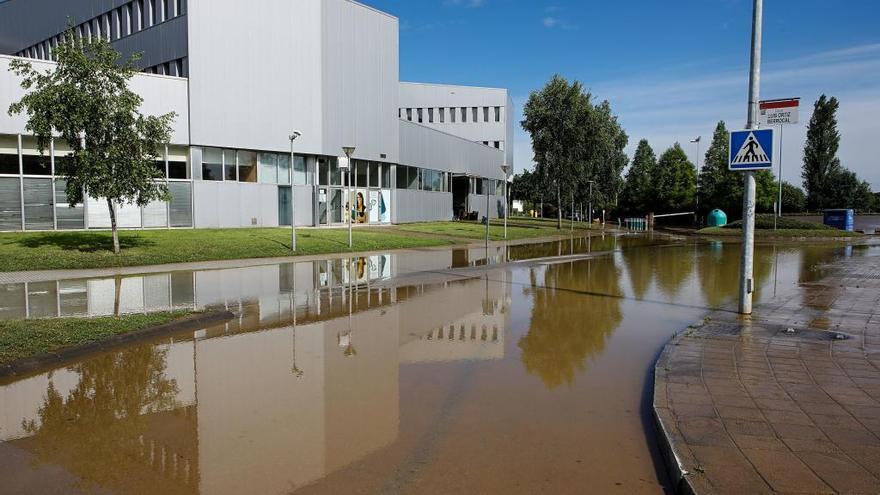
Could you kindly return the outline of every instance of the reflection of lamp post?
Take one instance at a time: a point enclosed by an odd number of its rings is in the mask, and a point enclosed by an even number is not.
[[[509,176],[511,172],[512,166],[505,164],[500,167],[504,173],[504,196],[505,200],[504,215],[504,239],[507,240],[508,238],[508,232],[509,200],[509,195],[508,182]]]
[[[352,240],[352,219],[351,208],[353,204],[351,194],[351,158],[356,148],[353,146],[343,146],[342,149],[346,156],[347,160],[346,166],[347,170],[347,180],[346,184],[347,196],[347,202],[346,213],[348,224],[348,229],[349,247],[351,250],[353,245]]]
[[[295,130],[289,135],[290,145],[290,172],[291,194],[290,205],[291,203],[291,224],[292,230],[291,235],[292,245],[292,251],[296,251],[296,243],[295,210],[294,192],[295,186],[295,173],[294,142],[297,139],[303,135],[300,131]]]
[[[593,180],[589,180],[589,192],[588,215],[588,228],[592,231],[592,217],[593,213],[592,204],[593,184],[596,182]]]

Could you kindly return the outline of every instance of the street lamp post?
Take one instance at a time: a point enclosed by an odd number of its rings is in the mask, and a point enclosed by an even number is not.
[[[509,188],[508,184],[511,171],[512,167],[506,164],[501,166],[501,168],[504,173],[504,195],[505,199],[504,216],[504,239],[507,240],[508,236],[508,229],[509,203]]]
[[[347,199],[346,214],[348,225],[348,237],[349,247],[351,250],[353,246],[352,237],[352,215],[351,208],[353,204],[351,194],[351,173],[352,165],[351,158],[355,151],[356,147],[352,146],[343,146],[342,149],[347,159],[347,183],[346,181]]]
[[[294,193],[295,189],[295,174],[294,141],[303,135],[300,131],[295,130],[289,135],[290,145],[290,171],[291,197],[290,201],[291,209],[291,241],[292,251],[296,251],[297,247],[296,244],[296,240],[295,209]]]
[[[592,211],[593,213],[592,205],[593,185],[596,181],[592,180],[588,181],[589,185],[589,197],[587,217],[588,223],[588,228],[592,231]]]
[[[697,144],[696,165],[696,172],[697,184],[696,197],[695,220],[698,224],[699,220],[699,192],[700,164],[701,138],[701,136],[699,136],[690,142]]]

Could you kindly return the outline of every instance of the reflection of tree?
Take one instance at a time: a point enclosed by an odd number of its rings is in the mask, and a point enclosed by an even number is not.
[[[649,255],[653,259],[654,273],[657,284],[664,294],[672,299],[676,297],[683,284],[690,276],[694,268],[694,260],[695,252],[693,248],[688,246],[677,247],[660,247],[650,250]]]
[[[843,255],[846,249],[845,247],[830,248],[823,246],[805,246],[801,249],[799,283],[803,284],[820,280],[827,275],[828,271],[825,266],[839,256]],[[803,304],[807,307],[819,310],[827,310],[839,294],[839,288],[831,286],[809,288],[803,292]]]
[[[521,359],[528,372],[539,376],[548,388],[554,388],[564,384],[573,384],[576,373],[585,371],[585,359],[603,350],[607,338],[623,319],[620,304],[619,271],[610,258],[587,260],[569,264],[545,267],[543,284],[547,289],[535,288],[533,292],[533,305],[529,332],[517,343],[522,352]],[[533,285],[538,279],[538,275],[533,271]]]
[[[701,248],[696,260],[698,277],[702,293],[709,307],[718,308],[736,300],[739,288],[741,244],[737,243],[714,242]],[[766,284],[773,270],[774,258],[772,246],[764,246],[760,245],[755,248],[754,267],[754,287],[759,289]]]
[[[626,267],[634,297],[638,299],[643,299],[651,285],[653,270],[652,250],[635,248],[621,250]]]
[[[138,490],[138,483],[145,483],[142,472],[150,470],[148,457],[144,460],[140,441],[148,430],[150,414],[173,409],[177,392],[177,383],[165,377],[166,360],[164,351],[148,345],[103,355],[77,365],[72,368],[80,377],[77,387],[64,398],[50,382],[44,403],[39,410],[39,420],[25,423],[25,429],[32,437],[24,440],[22,446],[32,451],[36,459],[42,462],[61,465],[67,471],[88,483],[108,489],[129,492]],[[156,493],[181,490],[160,485],[150,488]],[[146,477],[150,484],[159,482],[161,476]]]

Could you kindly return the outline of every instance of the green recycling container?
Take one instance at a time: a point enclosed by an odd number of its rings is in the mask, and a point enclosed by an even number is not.
[[[723,211],[719,209],[715,209],[708,214],[707,221],[707,225],[710,227],[724,227],[727,223],[727,215]]]

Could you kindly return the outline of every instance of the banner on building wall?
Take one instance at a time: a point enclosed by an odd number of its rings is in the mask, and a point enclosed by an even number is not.
[[[390,189],[383,189],[379,191],[378,204],[377,206],[379,222],[382,223],[391,223],[391,194]]]
[[[380,194],[378,190],[370,190],[368,198],[369,198],[368,205],[369,219],[369,223],[379,223],[379,200]]]
[[[358,189],[355,195],[355,215],[354,219],[355,223],[362,224],[367,223],[368,217],[367,190],[362,189]]]

